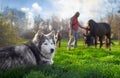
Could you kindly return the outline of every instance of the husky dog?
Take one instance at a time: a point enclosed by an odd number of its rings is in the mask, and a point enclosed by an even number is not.
[[[54,42],[55,38],[54,40],[55,37],[54,36],[55,32],[53,31],[48,34],[46,34],[46,35],[42,33],[39,30],[35,35],[33,39],[33,40],[28,43],[15,46],[6,47],[2,48],[0,48],[0,69],[4,69],[18,67],[38,65],[49,65],[53,64],[53,58],[55,50],[55,40]]]

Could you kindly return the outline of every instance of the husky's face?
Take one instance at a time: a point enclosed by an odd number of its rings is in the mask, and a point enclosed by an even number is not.
[[[55,40],[54,36],[55,32],[53,31],[51,32],[50,33],[46,35],[42,33],[38,32],[35,36],[33,40],[33,41],[40,50],[42,55],[43,55],[47,58],[52,59],[53,55],[54,57],[55,47]]]
[[[46,54],[52,54],[55,50],[55,44],[53,40],[54,39],[49,39],[46,37],[44,42],[42,43],[41,48],[41,52],[44,52]]]

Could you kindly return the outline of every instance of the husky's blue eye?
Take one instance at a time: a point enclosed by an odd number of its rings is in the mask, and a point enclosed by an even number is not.
[[[47,43],[43,44],[46,45],[47,45]]]

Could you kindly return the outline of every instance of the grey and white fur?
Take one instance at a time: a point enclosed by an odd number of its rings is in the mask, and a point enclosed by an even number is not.
[[[55,51],[55,43],[54,36],[55,32],[53,31],[48,34],[46,34],[46,35],[42,33],[39,30],[35,35],[33,39],[31,39],[33,40],[27,43],[15,46],[12,46],[0,48],[0,69],[5,69],[19,67],[23,67],[37,65],[49,65],[53,64],[53,59]]]

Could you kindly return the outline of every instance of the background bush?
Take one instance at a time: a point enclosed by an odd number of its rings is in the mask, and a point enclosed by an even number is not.
[[[0,48],[1,46],[4,47],[2,46],[14,45],[20,43],[23,39],[19,37],[18,32],[17,34],[16,28],[12,27],[10,23],[7,23],[4,19],[0,19]]]

